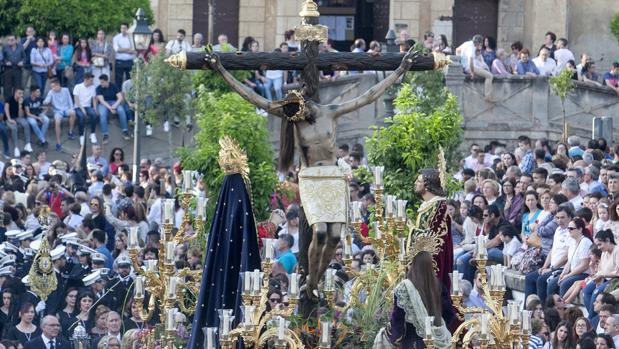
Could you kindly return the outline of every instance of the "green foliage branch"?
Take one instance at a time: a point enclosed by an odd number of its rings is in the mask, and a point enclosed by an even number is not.
[[[108,33],[118,32],[121,22],[132,23],[138,7],[144,9],[147,19],[152,23],[153,15],[149,0],[125,0],[121,1],[111,0],[0,0],[0,34],[5,35],[16,30],[20,33],[23,33],[27,25],[32,25],[39,35],[45,35],[50,31],[54,31],[58,34],[68,31],[74,39],[81,37],[94,37],[99,28],[103,29]]]

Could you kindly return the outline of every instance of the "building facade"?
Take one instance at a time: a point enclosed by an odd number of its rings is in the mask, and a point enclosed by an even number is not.
[[[388,29],[405,30],[416,40],[422,40],[425,32],[430,30],[437,34],[445,34],[450,44],[455,47],[476,33],[496,37],[499,47],[509,49],[512,42],[519,40],[535,54],[543,42],[545,33],[551,31],[569,40],[571,49],[577,54],[585,51],[600,61],[599,65],[606,67],[619,56],[619,47],[609,28],[610,19],[619,9],[619,1],[612,0],[389,0],[315,0],[320,6],[321,22],[330,27],[329,35],[335,42],[336,48],[347,50],[355,38],[363,38],[368,42],[372,40],[383,41]],[[184,28],[188,33],[200,32],[214,41],[219,33],[226,33],[233,44],[240,44],[245,36],[252,36],[259,41],[263,50],[271,51],[284,41],[284,32],[298,25],[298,14],[303,0],[151,0],[156,24],[169,38],[173,37],[177,29]],[[215,10],[209,15],[209,5]],[[213,29],[213,35],[209,36],[209,27]],[[214,22],[209,25],[209,17]]]

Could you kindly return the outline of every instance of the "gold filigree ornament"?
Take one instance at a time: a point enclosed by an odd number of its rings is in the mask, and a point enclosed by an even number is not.
[[[434,57],[434,70],[439,70],[451,64],[451,62],[450,58],[443,53],[439,52],[431,52]]]
[[[305,100],[302,95],[298,90],[292,90],[287,93],[285,100],[285,103],[298,103],[299,107],[298,111],[293,115],[286,118],[290,122],[296,122],[305,120],[305,110],[306,106],[305,104]]]
[[[445,193],[448,189],[448,182],[447,165],[445,157],[444,149],[439,145],[438,163],[439,171],[439,176],[441,187]]]
[[[187,55],[185,51],[182,51],[178,53],[170,56],[163,61],[167,63],[174,68],[181,70],[185,70],[187,66]]]
[[[321,43],[326,43],[328,39],[328,27],[321,25],[315,25],[303,24],[295,28],[295,38],[300,41],[317,41]]]
[[[219,140],[220,148],[218,161],[221,168],[227,176],[228,175],[239,173],[247,182],[249,179],[249,170],[247,154],[245,152],[234,139],[228,136],[225,136]]]
[[[44,302],[48,297],[57,287],[57,281],[53,266],[52,258],[50,252],[50,248],[47,236],[43,236],[40,248],[34,259],[32,266],[29,272],[29,277],[30,289],[40,297]]]
[[[312,0],[305,0],[305,2],[303,3],[301,12],[299,14],[300,17],[319,17],[320,15],[318,9],[318,5]]]
[[[429,230],[423,230],[414,227],[410,235],[412,240],[409,248],[411,249],[409,254],[410,258],[409,262],[410,264],[416,255],[422,252],[428,252],[432,256],[437,255],[441,250],[443,240],[440,234]]]

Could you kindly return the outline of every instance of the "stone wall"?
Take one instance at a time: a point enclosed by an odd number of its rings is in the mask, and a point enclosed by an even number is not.
[[[193,0],[150,0],[151,6],[154,16],[154,23],[153,28],[160,28],[167,40],[175,39],[177,30],[183,28],[187,33],[187,39],[189,43],[193,30]],[[207,0],[198,0],[202,2]]]
[[[547,79],[526,77],[495,78],[493,82],[493,93],[498,102],[490,104],[484,100],[484,82],[480,79],[472,80],[464,75],[458,63],[452,63],[446,76],[446,84],[458,99],[464,118],[464,137],[467,143],[475,141],[485,143],[491,140],[515,141],[519,135],[527,135],[533,139],[543,137],[553,140],[558,140],[562,134],[563,115],[560,99],[552,93]],[[570,134],[578,134],[586,139],[591,138],[593,116],[609,116],[613,118],[613,125],[619,125],[619,98],[616,93],[608,88],[577,82],[576,89],[568,95],[565,102],[566,116]],[[619,135],[619,129],[615,128],[614,133],[616,139]]]

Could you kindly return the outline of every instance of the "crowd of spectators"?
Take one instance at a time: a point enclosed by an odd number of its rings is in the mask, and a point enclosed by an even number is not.
[[[596,69],[596,61],[589,53],[581,52],[577,64],[575,54],[570,50],[568,40],[564,38],[557,38],[556,34],[550,31],[545,34],[544,42],[537,51],[524,47],[521,41],[517,41],[511,44],[510,51],[497,47],[496,39],[489,36],[476,35],[470,40],[465,42],[455,49],[455,53],[461,57],[461,63],[466,74],[473,78],[478,77],[485,79],[485,96],[488,101],[494,101],[492,94],[492,82],[494,77],[524,76],[535,77],[547,77],[556,76],[566,69],[571,72],[572,79],[599,86],[607,86],[619,94],[618,78],[619,74],[619,60],[613,62],[609,70],[601,75]]]
[[[476,278],[473,249],[477,235],[487,236],[486,246],[490,263],[502,264],[513,272],[524,276],[524,291],[525,301],[525,308],[533,312],[533,334],[529,347],[536,348],[559,346],[568,348],[591,347],[604,342],[610,348],[616,347],[613,342],[619,343],[619,327],[607,319],[619,318],[616,299],[619,294],[616,278],[619,267],[619,147],[610,148],[605,139],[593,139],[583,143],[578,136],[570,136],[566,142],[553,144],[545,139],[531,140],[525,135],[518,137],[518,144],[508,145],[494,141],[483,147],[473,143],[457,177],[463,182],[464,190],[449,201],[454,248],[455,268],[464,275],[464,294],[470,299],[464,303],[476,307],[484,303],[480,282]]]
[[[147,50],[140,52],[135,51],[127,22],[119,26],[119,33],[110,38],[104,30],[98,30],[95,38],[72,37],[70,33],[63,33],[58,37],[56,32],[52,31],[45,36],[37,36],[36,29],[29,25],[21,39],[10,33],[3,42],[0,57],[2,95],[0,129],[4,159],[19,158],[21,151],[32,152],[37,145],[43,150],[49,147],[45,136],[52,122],[55,130],[55,151],[61,151],[63,142],[78,139],[82,145],[88,135],[91,142],[107,144],[110,140],[109,121],[112,115],[117,115],[124,140],[130,140],[132,136],[133,114],[134,106],[127,96],[132,87],[130,74],[136,57],[142,57],[147,63],[154,55],[204,50],[203,36],[199,33],[194,34],[192,45],[185,40],[185,30],[179,29],[175,38],[166,43],[162,32],[158,29],[154,30]],[[153,125],[146,124],[146,136],[152,136]],[[168,133],[171,124],[165,119],[163,130]],[[181,122],[176,115],[172,124],[179,128]],[[64,119],[68,121],[68,129],[63,132]],[[31,131],[37,139],[31,140]],[[186,126],[191,129],[191,120]],[[96,136],[98,126],[100,137]],[[21,130],[23,138],[18,137]]]

